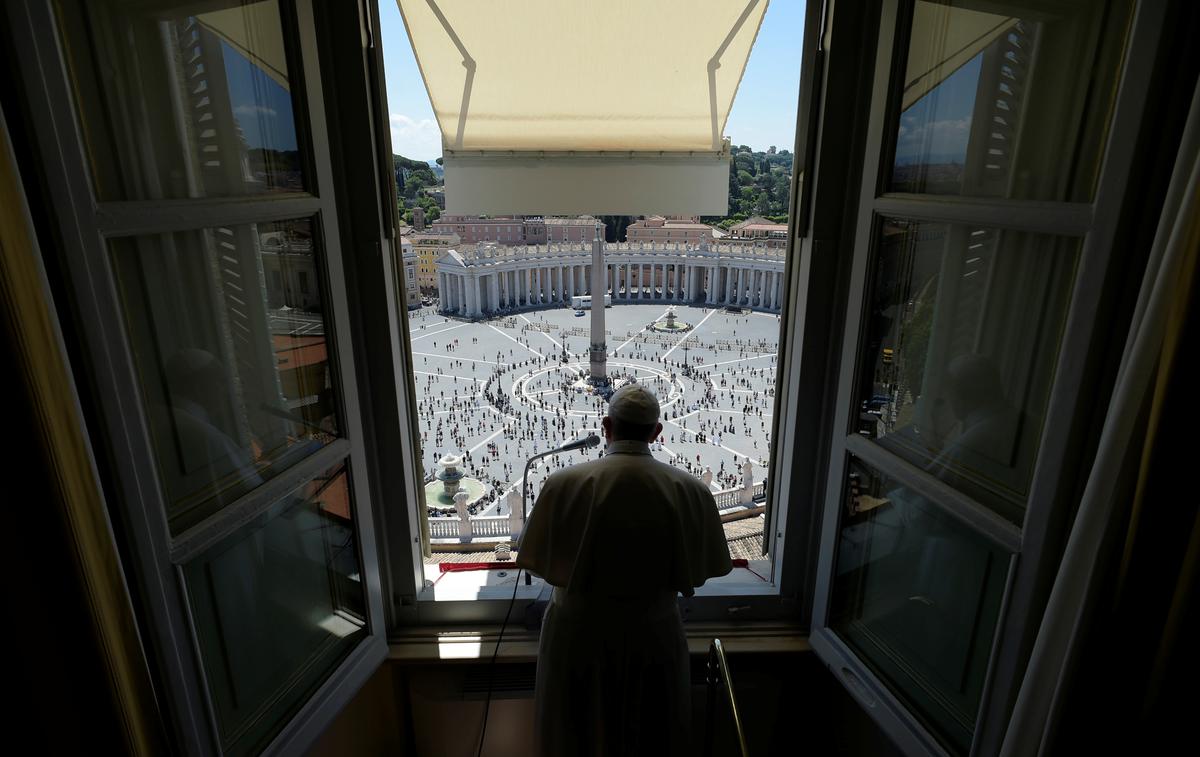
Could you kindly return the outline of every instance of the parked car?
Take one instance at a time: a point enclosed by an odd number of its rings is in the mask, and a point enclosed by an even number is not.
[[[585,311],[581,309],[579,309],[574,312],[574,316],[577,317],[581,317],[585,315]]]

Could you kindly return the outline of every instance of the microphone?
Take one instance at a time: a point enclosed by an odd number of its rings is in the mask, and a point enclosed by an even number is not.
[[[536,459],[545,456],[587,448],[598,446],[601,440],[599,436],[595,434],[591,434],[584,438],[577,440],[540,454],[536,455],[532,459]]]

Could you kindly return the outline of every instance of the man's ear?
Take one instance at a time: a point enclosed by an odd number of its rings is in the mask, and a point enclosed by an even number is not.
[[[661,422],[657,422],[654,433],[652,438],[657,439],[661,435],[663,430],[663,426]]]
[[[612,426],[611,417],[606,416],[602,419],[601,424],[603,435],[606,440],[611,440],[612,432]]]

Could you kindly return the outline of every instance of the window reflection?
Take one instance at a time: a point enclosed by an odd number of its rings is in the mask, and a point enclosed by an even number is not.
[[[1036,11],[1018,4],[960,2],[916,2],[903,80],[890,191],[1064,201],[1090,201],[1098,173],[1132,5],[1128,0],[1091,4],[1064,2],[1039,3]]]
[[[214,228],[116,240],[112,244],[113,260],[152,435],[156,459],[167,498],[173,533],[186,529],[336,438],[338,427],[320,287],[301,285],[318,279],[318,260],[314,253],[311,221],[300,220]]]
[[[884,219],[879,237],[858,428],[860,432],[1015,521],[1021,519],[1066,312],[1078,249],[1078,240],[981,227]]]
[[[971,739],[1003,593],[1009,558],[923,497],[852,457],[838,548],[830,623],[933,729],[964,753]]]
[[[366,633],[366,614],[350,501],[350,482],[346,469],[340,466],[307,483],[185,567],[184,574],[209,687],[224,749],[237,753],[256,752],[327,673]]]
[[[66,47],[98,196],[103,200],[219,197],[304,189],[280,7],[276,0],[192,4],[62,0],[59,16],[69,43]]]

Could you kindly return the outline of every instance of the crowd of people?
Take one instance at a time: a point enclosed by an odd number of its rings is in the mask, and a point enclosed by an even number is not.
[[[416,369],[423,458],[427,483],[436,480],[440,459],[447,454],[461,455],[465,474],[484,483],[484,494],[469,506],[469,513],[507,515],[505,496],[521,483],[524,461],[531,456],[598,430],[607,402],[587,381],[587,348],[576,353],[566,337],[555,341],[546,323],[504,319],[512,334],[496,329],[496,349],[480,350],[480,337],[430,337],[430,354],[421,354]],[[714,491],[742,485],[742,466],[747,459],[764,468],[768,463],[776,361],[774,345],[762,340],[721,339],[723,351],[736,356],[705,363],[717,351],[693,334],[686,352],[679,341],[663,341],[648,332],[633,334],[620,345],[609,344],[609,377],[614,387],[634,380],[648,385],[662,402],[664,433],[651,445],[658,457],[699,477],[710,467]],[[530,476],[531,501],[549,473],[603,452],[602,448],[543,458]],[[428,508],[429,515],[453,515],[450,502]],[[464,344],[471,344],[474,358],[459,357]],[[718,447],[702,455],[695,445]]]

